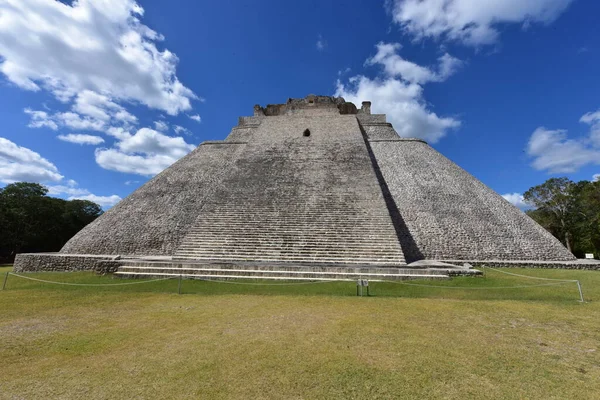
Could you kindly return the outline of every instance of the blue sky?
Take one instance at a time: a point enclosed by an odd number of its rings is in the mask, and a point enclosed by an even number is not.
[[[92,199],[108,208],[203,141],[224,139],[241,115],[251,115],[253,104],[279,103],[309,94],[341,95],[350,101],[372,100],[374,112],[386,113],[400,135],[425,138],[440,152],[519,206],[520,193],[552,176],[567,176],[574,180],[592,180],[600,171],[600,81],[599,2],[584,0],[498,0],[489,5],[477,0],[411,0],[327,2],[176,1],[82,0],[77,2],[48,0],[4,0],[0,2],[0,185],[22,180],[44,183],[56,197]]]

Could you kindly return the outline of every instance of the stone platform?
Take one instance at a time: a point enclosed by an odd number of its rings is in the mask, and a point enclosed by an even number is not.
[[[125,257],[102,255],[73,255],[58,253],[33,253],[18,255],[15,261],[15,272],[64,271],[76,271],[91,270],[100,273],[112,273],[118,277],[128,278],[151,277],[182,277],[188,279],[217,279],[221,280],[234,279],[284,280],[307,281],[353,281],[360,278],[375,281],[417,279],[447,279],[453,276],[474,276],[482,274],[479,270],[430,261],[422,265],[392,267],[354,264],[298,263],[299,262],[277,263],[267,261],[261,262],[225,262],[218,260],[179,260],[163,256]]]

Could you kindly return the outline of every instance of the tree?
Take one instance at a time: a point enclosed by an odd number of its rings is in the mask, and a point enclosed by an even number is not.
[[[592,252],[600,256],[600,182],[581,181],[576,184],[574,192],[575,196],[575,207],[577,211],[577,245],[574,251],[581,254]]]
[[[540,185],[531,188],[523,194],[524,200],[537,209],[529,215],[535,218],[536,212],[541,221],[548,226],[544,226],[556,235],[565,245],[569,251],[572,251],[572,233],[575,229],[576,215],[576,203],[574,194],[575,188],[575,184],[564,176],[563,178],[552,178]]]
[[[100,206],[92,202],[84,200],[74,200],[68,201],[47,196],[48,190],[43,186],[36,183],[17,182],[0,189],[0,259],[12,260],[17,253],[24,252],[57,251],[76,233],[102,213]]]

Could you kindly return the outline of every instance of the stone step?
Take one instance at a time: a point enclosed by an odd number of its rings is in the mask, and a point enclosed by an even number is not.
[[[388,250],[376,252],[358,251],[346,250],[348,251],[332,248],[329,249],[325,248],[317,250],[278,249],[274,248],[248,247],[243,246],[237,247],[232,246],[228,248],[220,247],[205,247],[199,246],[197,247],[180,247],[176,253],[192,252],[207,253],[216,252],[226,254],[236,254],[240,253],[249,254],[280,255],[280,254],[291,255],[306,255],[323,256],[330,255],[335,256],[352,255],[352,257],[369,257],[381,255],[396,255],[401,254],[401,250],[388,251]]]
[[[188,236],[193,237],[213,236],[226,234],[226,235],[239,237],[258,238],[262,237],[267,238],[272,238],[275,234],[283,238],[287,237],[292,238],[300,238],[304,237],[316,240],[325,239],[330,240],[338,238],[345,240],[351,239],[356,241],[397,239],[397,235],[391,232],[387,233],[371,233],[365,232],[361,235],[355,232],[341,233],[338,231],[323,231],[317,232],[313,230],[288,230],[286,231],[282,230],[278,231],[274,230],[229,230],[225,229],[213,230],[202,227],[198,230],[188,232]]]
[[[316,272],[335,272],[344,273],[348,272],[364,274],[369,273],[392,274],[438,274],[447,273],[448,268],[406,267],[384,267],[361,265],[322,265],[291,263],[280,264],[276,263],[231,263],[219,262],[214,260],[207,262],[200,262],[184,260],[159,261],[147,260],[141,261],[132,259],[128,260],[126,258],[120,268],[133,270],[142,269],[159,269],[180,271],[191,270],[197,271],[207,269],[232,270],[281,271]]]
[[[195,274],[157,273],[143,273],[121,272],[115,272],[114,275],[125,277],[171,277],[176,278],[180,277],[188,279],[232,280],[244,279],[263,280],[296,281],[356,281],[355,277],[338,276],[340,277],[322,277],[318,276],[310,277],[276,277],[262,276],[226,275]],[[373,282],[380,282],[390,280],[426,279],[448,279],[448,275],[425,275],[421,276],[413,275],[399,276],[397,275],[392,278],[366,275],[361,279],[367,279]]]
[[[210,274],[228,274],[239,273],[248,274],[252,273],[268,275],[277,275],[286,274],[290,276],[302,276],[308,274],[318,274],[324,276],[340,275],[340,274],[359,277],[366,275],[397,276],[410,275],[415,276],[443,275],[441,270],[387,268],[383,272],[381,267],[377,269],[369,268],[364,268],[361,272],[359,268],[331,268],[325,271],[319,271],[314,268],[306,267],[302,269],[278,266],[274,266],[269,269],[262,269],[255,267],[240,266],[235,268],[214,268],[210,266],[200,267],[162,267],[140,266],[132,266],[124,265],[119,267],[118,272],[144,272],[148,273],[159,272],[178,274],[182,273],[187,274],[203,273]]]
[[[255,248],[237,247],[232,246],[228,248],[216,247],[180,247],[176,253],[196,253],[219,254],[225,255],[232,254],[243,254],[282,255],[311,255],[318,256],[322,255],[327,256],[345,256],[352,255],[353,257],[358,253],[350,249],[346,251],[338,249],[308,249],[304,250],[294,249]],[[387,250],[375,251],[362,251],[356,256],[368,257],[392,255],[397,257],[399,250]]]
[[[233,229],[238,229],[247,232],[276,233],[299,233],[307,235],[323,233],[342,234],[347,233],[356,235],[357,237],[361,237],[357,232],[374,235],[379,233],[383,236],[390,235],[396,231],[390,226],[386,227],[379,227],[371,229],[366,229],[369,227],[359,226],[355,226],[341,227],[329,224],[325,224],[321,226],[310,225],[305,227],[295,224],[287,226],[268,225],[260,226],[249,224],[227,224],[217,225],[203,224],[199,222],[189,232],[191,233],[209,231],[220,231],[229,232]]]
[[[383,223],[390,215],[382,216],[350,216],[346,215],[332,216],[328,214],[316,214],[312,215],[300,214],[282,214],[274,215],[256,214],[226,215],[204,214],[198,217],[202,220],[211,221],[247,221],[259,221],[263,220],[272,221],[314,221],[323,220],[335,223],[348,223],[355,222],[379,224]]]
[[[381,244],[365,242],[360,243],[354,242],[337,241],[325,242],[307,242],[303,240],[278,240],[273,238],[256,240],[245,240],[230,237],[224,238],[190,239],[185,241],[181,246],[188,245],[198,247],[221,247],[225,248],[234,247],[259,247],[268,249],[270,248],[292,250],[329,249],[345,251],[360,250],[360,251],[377,250],[400,250],[400,245],[393,242],[386,244]]]
[[[201,269],[188,271],[151,268],[146,270],[142,268],[133,270],[121,267],[114,275],[125,277],[170,277],[177,278],[181,277],[195,279],[203,278],[210,279],[248,279],[271,280],[308,281],[355,281],[360,278],[375,281],[418,279],[448,279],[448,275],[444,274],[423,273],[399,274],[365,273],[339,272],[316,272],[269,271],[243,270]]]
[[[316,263],[325,264],[329,263],[354,264],[362,265],[366,264],[381,265],[398,266],[405,265],[405,259],[398,257],[392,260],[384,258],[363,258],[359,259],[355,258],[317,257],[312,258],[300,257],[282,257],[258,255],[259,256],[222,256],[211,254],[205,255],[189,253],[178,253],[175,254],[174,259],[212,260],[233,261],[258,262],[287,262],[310,263]]]

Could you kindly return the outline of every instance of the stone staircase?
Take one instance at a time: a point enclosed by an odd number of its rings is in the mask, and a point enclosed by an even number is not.
[[[383,268],[367,266],[346,266],[284,265],[276,263],[206,263],[194,261],[177,261],[167,262],[163,261],[123,260],[124,264],[118,268],[114,275],[123,278],[170,278],[225,280],[265,280],[288,281],[355,281],[359,279],[367,279],[371,281],[387,281],[417,279],[448,279],[450,275],[473,275],[480,272],[474,270],[435,268]]]
[[[319,205],[291,205],[251,207],[225,205],[210,207],[204,210],[175,253],[173,258],[213,261],[222,261],[294,263],[342,264],[402,267],[405,262],[395,231],[391,227],[389,214],[385,208],[374,210],[365,209],[358,212],[333,205],[321,204]]]

